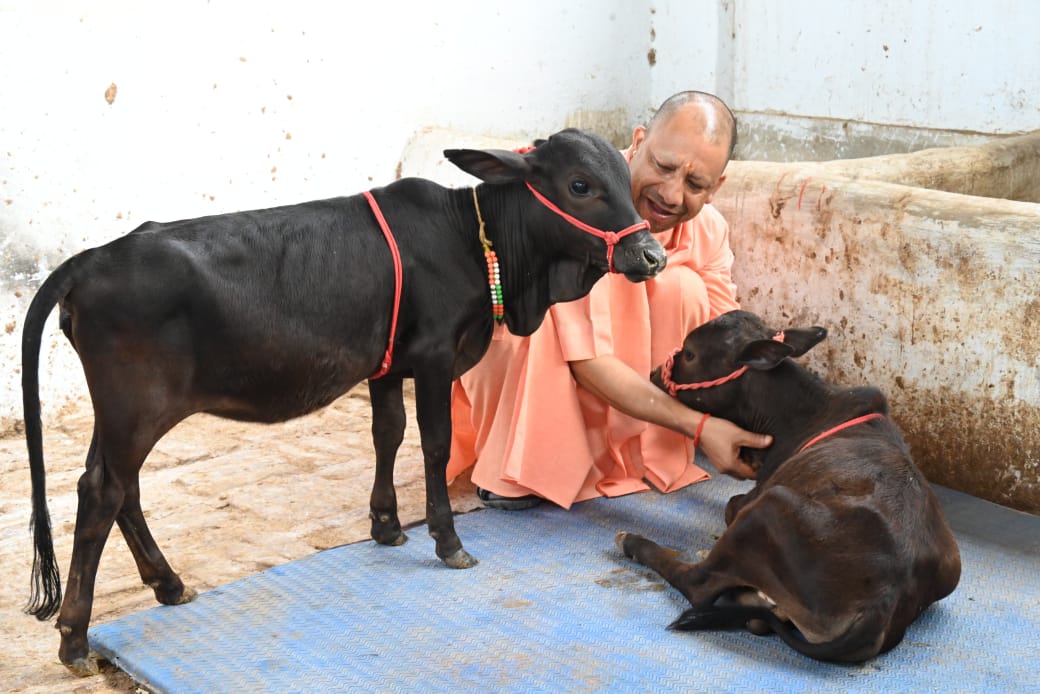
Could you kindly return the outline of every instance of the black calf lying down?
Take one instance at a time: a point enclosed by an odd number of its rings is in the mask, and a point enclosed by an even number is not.
[[[61,661],[76,671],[93,670],[86,639],[98,562],[113,523],[118,524],[146,583],[163,604],[182,603],[195,596],[168,564],[149,531],[139,498],[138,472],[153,445],[179,421],[198,411],[256,423],[282,421],[322,408],[362,380],[369,379],[377,467],[371,497],[372,538],[389,546],[404,542],[393,484],[394,459],[406,425],[401,380],[414,377],[417,415],[425,463],[428,526],[440,559],[456,569],[475,565],[454,530],[445,477],[450,445],[450,383],[480,359],[492,337],[493,315],[521,336],[535,331],[551,302],[579,299],[610,269],[637,282],[662,270],[665,254],[633,207],[627,163],[603,138],[567,129],[523,155],[507,151],[447,150],[446,157],[485,182],[474,189],[451,190],[421,179],[405,179],[370,192],[377,206],[361,195],[162,224],[149,222],[123,237],[70,258],[45,281],[29,308],[23,335],[23,394],[33,493],[34,588],[28,612],[49,619],[62,599],[45,496],[38,381],[39,350],[46,317],[57,303],[61,326],[82,362],[95,413],[94,434],[79,487],[79,502],[67,591],[58,616]],[[383,215],[389,230],[376,223]]]
[[[929,484],[913,463],[901,433],[887,415],[884,394],[872,387],[842,388],[825,382],[787,357],[799,357],[827,336],[823,328],[792,329],[778,334],[753,314],[734,310],[689,333],[681,349],[651,376],[653,381],[692,408],[730,420],[746,429],[773,435],[774,445],[763,451],[749,451],[759,471],[755,488],[731,499],[725,511],[727,529],[704,560],[690,565],[644,537],[620,532],[616,541],[623,554],[658,572],[693,604],[671,627],[684,630],[742,627],[764,634],[771,627],[789,646],[810,657],[833,661],[862,661],[896,646],[911,623],[926,607],[952,593],[960,577],[959,550]]]

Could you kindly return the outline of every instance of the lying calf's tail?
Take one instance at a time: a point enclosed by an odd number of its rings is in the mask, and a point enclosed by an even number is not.
[[[33,299],[27,312],[22,335],[22,380],[24,425],[30,466],[32,509],[30,525],[34,548],[30,598],[24,610],[42,621],[49,619],[58,609],[61,599],[61,582],[53,547],[49,514],[47,506],[42,437],[41,410],[39,392],[39,362],[43,331],[47,318],[62,297],[70,290],[74,283],[73,265],[69,260],[47,278]]]
[[[824,661],[849,662],[862,662],[880,653],[881,638],[879,629],[865,629],[860,615],[846,631],[838,638],[827,642],[811,643],[789,621],[781,619],[767,607],[734,605],[720,606],[713,605],[705,608],[692,607],[683,612],[668,628],[674,630],[685,631],[745,628],[749,621],[759,619],[768,623],[787,645],[805,656]]]

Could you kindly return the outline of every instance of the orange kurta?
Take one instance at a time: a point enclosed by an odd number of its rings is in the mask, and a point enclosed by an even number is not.
[[[626,416],[575,383],[567,362],[613,354],[639,373],[647,374],[678,346],[690,330],[715,316],[738,307],[730,272],[733,260],[727,223],[713,207],[707,204],[695,218],[657,236],[668,254],[667,268],[654,279],[634,284],[620,275],[605,275],[585,298],[551,307],[539,329],[526,339],[513,335],[503,326],[496,327],[490,348],[481,361],[454,384],[452,403],[453,433],[449,480],[475,463],[472,479],[479,486],[505,497],[534,493],[564,507],[596,496],[615,496],[649,489],[646,480],[665,493],[709,477],[693,463],[692,441],[679,433]]]

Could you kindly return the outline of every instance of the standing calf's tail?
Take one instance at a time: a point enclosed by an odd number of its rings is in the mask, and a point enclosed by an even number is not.
[[[42,437],[41,410],[39,392],[39,360],[44,326],[51,311],[73,284],[69,263],[64,263],[45,281],[31,303],[26,316],[22,338],[22,375],[23,409],[31,478],[32,513],[30,527],[34,548],[30,598],[24,610],[42,621],[49,619],[57,611],[61,601],[61,582],[54,551],[46,495]]]

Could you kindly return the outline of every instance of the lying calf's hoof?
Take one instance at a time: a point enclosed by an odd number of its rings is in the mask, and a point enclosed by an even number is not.
[[[630,552],[625,549],[625,540],[630,537],[639,537],[623,531],[616,534],[615,539],[615,543],[618,550],[628,558],[633,558]]]
[[[453,568],[462,569],[472,568],[478,564],[478,560],[470,555],[465,549],[461,548],[450,556],[443,559],[444,563]]]

